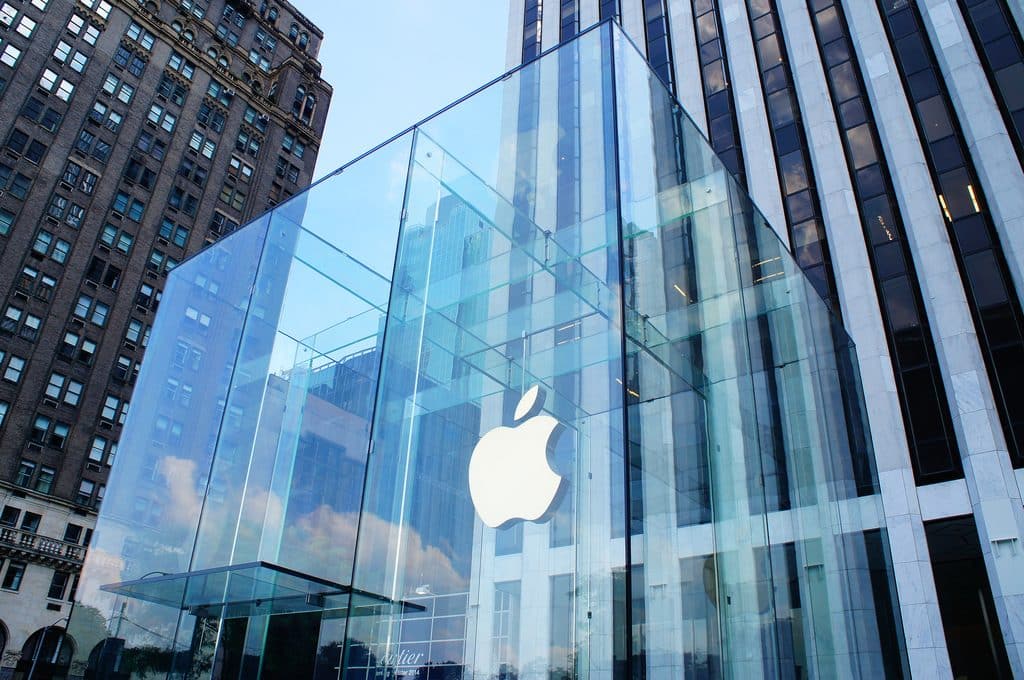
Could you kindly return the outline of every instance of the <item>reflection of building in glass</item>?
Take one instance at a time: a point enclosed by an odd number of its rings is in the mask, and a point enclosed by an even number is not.
[[[69,631],[77,642],[72,674],[92,677],[296,677],[370,679],[898,676],[907,668],[888,556],[887,530],[864,424],[852,344],[787,251],[617,26],[605,23],[422,123],[179,267],[170,279],[124,439],[117,492],[108,498]],[[482,473],[506,501],[509,521],[490,529],[474,508],[468,467],[480,442],[499,427],[507,428]],[[162,391],[181,371],[187,347],[200,348],[191,406],[168,405]],[[537,521],[518,521],[538,471],[564,478]],[[522,436],[540,412],[560,425],[547,442]],[[138,496],[163,503],[146,516],[139,512]]]
[[[600,20],[616,20],[685,109],[730,173],[766,216],[802,271],[855,341],[871,432],[849,434],[873,437],[873,458],[856,461],[859,482],[870,487],[872,465],[877,467],[885,508],[911,672],[920,677],[1024,677],[1024,647],[1020,622],[1024,599],[1024,554],[1016,548],[1024,538],[1024,383],[1020,379],[1024,356],[1024,208],[1021,201],[1024,174],[1024,4],[1015,0],[510,0],[507,67],[528,62]],[[759,390],[773,424],[765,430],[763,466],[745,479],[753,499],[762,486],[768,511],[798,508],[796,470],[786,460],[785,414],[769,398],[785,391],[784,377],[765,370]],[[558,111],[558,134],[546,136],[529,105],[519,111],[542,141],[527,151],[558,146],[560,180],[574,178],[574,109],[568,97]],[[680,243],[665,262],[666,295],[693,296],[685,219],[662,227],[662,234]],[[785,340],[758,319],[766,359]],[[561,185],[546,210],[571,209],[574,196]],[[685,472],[694,491],[709,487],[699,465],[690,465]],[[710,511],[712,500],[695,492],[684,513]],[[656,146],[663,156],[675,152],[668,143]],[[537,162],[519,147],[520,163]],[[680,526],[700,521],[680,515]],[[711,348],[694,347],[696,358]],[[761,260],[771,277],[771,260]]]

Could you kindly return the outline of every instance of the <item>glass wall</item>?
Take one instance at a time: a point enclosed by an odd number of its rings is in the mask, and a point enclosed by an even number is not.
[[[603,23],[431,117],[179,267],[171,274],[69,628],[77,643],[72,675],[93,677],[328,678],[823,677],[901,676],[904,665],[884,528],[851,343],[773,232],[633,45],[613,23]]]

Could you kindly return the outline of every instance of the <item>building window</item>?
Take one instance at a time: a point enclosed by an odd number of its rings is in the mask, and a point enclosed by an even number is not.
[[[208,170],[190,158],[183,158],[178,170],[178,175],[182,177],[186,178],[198,187],[204,187],[208,176]]]
[[[49,599],[62,600],[70,580],[70,574],[67,572],[55,571],[52,577],[47,596]]]
[[[21,116],[39,124],[43,128],[50,132],[55,132],[61,121],[62,115],[54,109],[46,106],[42,100],[34,96],[30,96],[22,108],[21,112]]]
[[[15,591],[19,591],[27,566],[25,562],[11,561],[9,563],[2,582],[1,587],[6,590]]]
[[[11,43],[8,43],[0,54],[0,62],[12,68],[16,67],[22,53],[22,51]]]
[[[211,138],[206,137],[203,133],[198,130],[194,130],[189,141],[189,148],[193,151],[208,159],[212,159],[216,150],[216,142]]]
[[[8,382],[16,384],[19,382],[25,366],[26,360],[15,355],[11,355],[8,359],[3,374],[3,379]],[[2,362],[2,357],[0,357],[0,362]]]
[[[226,182],[223,186],[219,196],[220,201],[239,211],[243,210],[246,199],[246,192],[241,189],[230,182]]]
[[[239,227],[239,223],[223,213],[215,211],[211,219],[209,230],[214,236],[222,236],[232,232]]]
[[[251,106],[247,106],[243,118],[246,123],[254,128],[261,133],[265,133],[269,118],[265,115],[261,114]]]
[[[298,158],[303,158],[305,150],[305,144],[299,140],[294,135],[287,133],[283,136],[282,149]]]
[[[1016,297],[1004,251],[962,131],[921,17],[914,5],[900,5],[898,9],[887,9],[892,3],[884,3],[881,8],[897,67],[905,82],[916,83],[923,81],[933,83],[933,90],[926,93],[909,86],[907,93],[928,166],[938,192],[936,203],[946,218],[947,229],[960,270],[969,305],[979,330],[978,341],[985,359],[1013,467],[1024,467],[1024,405],[1015,392],[1019,369],[1019,358],[1024,352],[1024,314]]]
[[[208,87],[207,94],[212,98],[221,104],[226,107],[230,107],[234,96],[234,91],[226,87],[217,81],[211,80]]]
[[[83,72],[88,61],[88,57],[80,51],[75,50],[72,46],[61,39],[58,44],[53,53],[53,58],[60,63],[69,65],[75,71],[79,73]]]
[[[86,280],[101,284],[115,291],[119,285],[122,269],[110,264],[98,256],[93,256],[85,273]]]
[[[16,527],[21,513],[21,510],[13,506],[5,505],[0,513],[0,526]]]
[[[120,191],[116,194],[112,209],[113,211],[127,217],[134,222],[138,222],[141,220],[145,210],[145,202],[130,196],[127,192]]]
[[[56,473],[56,469],[45,466],[41,466],[35,484],[34,489],[39,492],[45,494],[49,494],[52,488]]]
[[[197,117],[197,122],[202,126],[208,127],[215,132],[219,133],[223,131],[226,119],[224,114],[206,102],[202,102]]]
[[[66,376],[57,372],[52,372],[45,391],[46,396],[57,402],[62,402],[70,406],[78,406],[82,392],[84,388],[83,383],[70,379]]]
[[[104,327],[109,313],[109,306],[98,301],[86,294],[81,294],[76,303],[73,313],[74,316],[90,322],[100,327]]]
[[[67,25],[67,31],[74,36],[81,37],[88,45],[95,45],[100,33],[100,28],[89,22],[79,14],[73,14],[70,19]]]
[[[58,449],[63,449],[69,433],[70,425],[42,415],[37,415],[33,423],[30,436],[34,442]]]
[[[162,161],[166,152],[166,143],[158,139],[151,133],[143,131],[140,135],[136,145],[139,150],[158,161]]]
[[[188,80],[192,80],[196,67],[194,63],[186,59],[179,53],[175,51],[171,55],[168,62],[168,68],[179,73]]]
[[[157,88],[157,94],[179,106],[183,105],[188,91],[186,87],[174,79],[169,74],[164,73]]]
[[[56,94],[57,97],[66,102],[69,100],[74,90],[74,85],[67,80],[62,78],[56,73],[49,69],[45,69],[38,83],[39,87],[51,93]]]
[[[177,186],[173,186],[168,198],[168,205],[170,209],[182,212],[190,216],[194,216],[198,207],[199,201],[197,196],[188,192],[184,189]]]
[[[888,168],[879,139],[868,97],[841,4],[833,0],[818,0],[811,17],[823,63],[828,66],[825,75],[839,127],[855,199],[860,211],[867,250],[871,263],[897,379],[897,388],[906,422],[908,441],[916,479],[919,484],[942,481],[963,476],[961,459],[953,429],[944,386],[918,281]],[[854,109],[859,115],[852,119],[843,113]]]
[[[112,150],[112,144],[92,133],[87,130],[82,129],[75,143],[76,150],[93,158],[101,163],[105,163],[108,159]]]
[[[129,159],[125,166],[124,175],[125,181],[131,184],[137,184],[148,190],[152,189],[156,181],[157,174],[146,166],[139,157],[133,155]]]
[[[311,93],[309,93],[304,85],[299,85],[296,90],[292,105],[292,112],[293,116],[309,126],[316,104],[316,97]]]
[[[81,481],[76,495],[75,502],[79,504],[87,507],[92,505],[96,487],[95,482],[84,479],[83,478]]]
[[[126,330],[125,341],[129,343],[137,344],[141,343],[144,347],[149,334],[149,326],[145,326],[139,321],[135,319],[131,319]]]
[[[175,258],[170,257],[158,249],[154,248],[151,252],[149,259],[146,264],[147,268],[154,272],[162,274],[167,272],[174,268],[178,262]]]
[[[111,108],[101,101],[96,101],[88,114],[90,120],[101,125],[108,130],[116,133],[120,128],[124,118],[123,114]]]
[[[134,240],[134,236],[128,232],[117,228],[109,223],[106,223],[99,237],[100,242],[126,255],[130,253]]]
[[[4,426],[3,425],[10,407],[10,403],[5,401],[0,400],[0,427]]]
[[[258,155],[261,144],[260,140],[254,135],[243,129],[239,131],[235,144],[235,149],[240,152],[255,157]]]
[[[35,164],[39,163],[47,150],[47,146],[41,142],[30,138],[28,134],[21,130],[14,128],[11,132],[6,143],[6,147],[15,153],[22,155],[25,159]]]
[[[129,401],[123,400],[112,394],[107,394],[101,412],[101,418],[112,423],[123,425],[129,408]]]
[[[37,338],[42,322],[41,318],[12,305],[10,305],[5,309],[3,317],[0,321],[0,330],[12,334],[16,333],[21,337],[32,342]]]
[[[254,173],[254,168],[236,156],[232,156],[229,162],[228,174],[233,177],[245,183],[249,183]]]
[[[89,459],[95,462],[111,465],[116,455],[117,449],[117,442],[109,440],[101,436],[94,437],[88,456]]]
[[[122,82],[117,76],[109,72],[100,90],[110,96],[114,97],[125,104],[129,104],[134,96],[135,88],[126,82]]]
[[[114,379],[122,383],[134,385],[138,375],[140,363],[125,355],[120,355],[117,360],[113,369],[113,375]],[[159,290],[155,298],[153,310],[155,310],[160,296]]]
[[[147,51],[151,50],[155,40],[153,34],[146,30],[139,24],[133,21],[131,22],[126,30],[125,35],[127,38],[136,42]]]
[[[18,199],[25,199],[31,185],[30,178],[20,173],[16,173],[10,166],[0,163],[0,189],[6,189],[9,194]]]
[[[176,122],[176,116],[171,113],[158,104],[153,104],[147,116],[147,120],[156,126],[160,127],[166,132],[173,133]]]
[[[184,248],[187,242],[189,234],[189,229],[185,226],[179,225],[164,217],[159,231],[160,237],[180,247]]]
[[[208,3],[201,0],[180,0],[180,6],[185,12],[189,12],[198,19],[203,19],[206,13]]]
[[[62,339],[61,343],[58,347],[58,355],[69,360],[75,360],[87,365],[91,365],[96,349],[96,343],[75,332],[67,331]]]

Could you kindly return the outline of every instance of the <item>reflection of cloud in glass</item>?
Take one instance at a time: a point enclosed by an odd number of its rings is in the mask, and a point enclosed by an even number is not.
[[[167,481],[167,510],[161,521],[189,528],[193,527],[199,515],[201,507],[201,495],[196,483],[196,461],[172,456],[167,456],[160,461],[159,470]]]
[[[403,595],[417,585],[429,582],[435,592],[455,592],[467,588],[467,579],[457,571],[449,557],[438,547],[425,544],[419,532],[405,525],[401,533],[396,525],[373,514],[365,514],[360,528],[358,512],[338,512],[325,504],[289,523],[289,544],[303,547],[301,553],[289,553],[281,555],[283,566],[304,571],[322,571],[326,566],[336,573],[334,577],[348,582],[357,532],[360,532],[359,558],[360,566],[357,576],[364,573],[377,584],[381,574],[393,572],[395,538],[401,535],[402,543],[400,553],[405,584],[390,584]],[[339,564],[327,562],[328,557],[342,560],[345,567],[343,575]],[[353,586],[359,588],[363,585],[356,581]]]

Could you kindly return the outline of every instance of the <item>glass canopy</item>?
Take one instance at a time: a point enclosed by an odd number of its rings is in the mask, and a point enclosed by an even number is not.
[[[176,268],[168,279],[69,627],[76,651],[72,674],[93,677],[538,678],[897,677],[905,667],[886,533],[852,343],[773,230],[619,27],[605,22],[475,92],[353,162]]]

